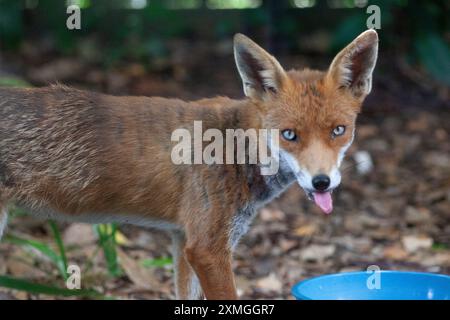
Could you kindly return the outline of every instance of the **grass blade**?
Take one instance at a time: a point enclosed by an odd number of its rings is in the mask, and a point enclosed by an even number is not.
[[[25,239],[15,236],[9,236],[4,240],[10,243],[34,249],[41,253],[51,260],[55,264],[62,275],[64,275],[64,280],[66,277],[66,270],[59,254],[50,247],[44,243],[34,240]]]
[[[105,298],[102,294],[92,289],[79,289],[73,290],[51,286],[39,284],[27,281],[28,280],[19,279],[7,276],[0,276],[0,286],[2,287],[28,292],[34,294],[43,294],[55,296],[62,296],[67,297],[72,296],[92,298],[102,299]]]
[[[66,253],[64,244],[62,240],[61,235],[58,229],[58,227],[54,221],[49,221],[50,226],[57,245],[59,250],[59,257],[60,257],[59,261],[62,265],[59,271],[63,271],[61,270],[62,268],[64,272],[61,272],[63,277],[66,280],[68,276],[67,273],[67,269],[68,265]]]
[[[160,258],[150,259],[145,259],[141,261],[142,266],[147,267],[164,267],[169,266],[173,264],[173,262],[172,258],[168,257],[164,257]]]

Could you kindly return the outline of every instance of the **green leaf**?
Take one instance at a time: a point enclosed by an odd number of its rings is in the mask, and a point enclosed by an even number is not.
[[[145,267],[163,267],[168,266],[173,264],[173,262],[172,258],[168,257],[161,257],[163,258],[150,259],[146,259],[142,260],[141,264]]]
[[[16,77],[0,77],[0,86],[9,87],[31,87],[31,85],[27,82],[26,81]]]
[[[450,248],[450,246],[444,243],[434,243],[432,246],[432,250],[439,251],[446,250]]]
[[[55,296],[77,296],[93,298],[104,299],[105,297],[100,293],[92,289],[73,289],[73,290],[51,286],[39,284],[27,281],[28,280],[19,279],[7,276],[0,276],[0,286],[6,288],[29,292],[35,294],[43,294]]]
[[[49,222],[54,238],[59,250],[59,253],[60,263],[62,263],[62,267],[63,271],[61,274],[65,280],[68,276],[67,273],[67,269],[68,265],[65,247],[60,234],[58,227],[54,221],[49,221]]]
[[[65,268],[64,263],[60,255],[56,252],[50,247],[44,243],[34,240],[25,239],[15,236],[7,236],[5,239],[7,242],[26,247],[34,249],[38,251],[46,256],[57,266],[59,271],[65,280],[66,278],[66,272],[67,268]]]

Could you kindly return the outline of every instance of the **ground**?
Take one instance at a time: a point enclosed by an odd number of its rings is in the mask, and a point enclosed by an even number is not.
[[[450,274],[450,109],[448,103],[448,89],[422,87],[413,80],[394,71],[390,73],[380,72],[376,77],[373,92],[366,104],[358,122],[356,139],[343,164],[343,179],[341,187],[333,193],[335,210],[329,217],[319,212],[296,185],[259,213],[252,226],[237,248],[234,265],[238,290],[241,297],[251,299],[292,299],[290,289],[296,282],[309,277],[341,271],[364,270],[372,264],[384,269],[426,271]],[[122,226],[118,250],[119,259],[124,272],[118,277],[109,276],[92,227],[84,224],[60,224],[70,263],[78,263],[83,271],[82,286],[95,289],[109,296],[128,299],[165,299],[174,297],[171,264],[164,257],[170,256],[170,240],[164,233],[128,226]],[[206,69],[196,70],[197,65],[185,66],[173,62],[170,70],[163,75],[148,73],[140,65],[134,64],[108,71],[84,65],[75,59],[64,59],[6,71],[18,74],[35,85],[43,85],[56,79],[76,86],[118,94],[135,94],[176,96],[189,99],[218,94],[241,96],[239,80],[231,62],[213,62],[222,67],[209,73]],[[0,244],[0,273],[41,283],[64,286],[64,282],[52,262],[45,256],[25,246],[5,242]],[[6,234],[51,244],[53,238],[48,224],[26,216],[12,218]],[[0,288],[0,298],[41,298],[52,299],[56,296],[40,295]],[[17,65],[18,58],[6,56],[5,60]],[[189,75],[195,72],[201,81],[194,81]]]

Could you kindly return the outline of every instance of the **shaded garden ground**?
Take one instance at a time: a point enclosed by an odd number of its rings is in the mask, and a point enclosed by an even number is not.
[[[328,217],[319,212],[296,185],[260,213],[255,220],[250,231],[242,240],[235,254],[234,268],[239,292],[243,298],[261,298],[290,299],[290,287],[299,280],[327,273],[354,270],[364,270],[370,265],[377,265],[382,269],[428,271],[450,274],[450,114],[448,88],[434,84],[400,64],[393,64],[380,53],[380,63],[376,73],[373,94],[369,97],[359,120],[356,138],[343,165],[343,183],[334,194],[335,211]],[[5,54],[0,57],[0,78],[13,75],[38,87],[56,81],[83,88],[116,94],[159,95],[192,99],[219,94],[241,97],[241,86],[230,55],[231,43],[218,44],[214,52],[200,44],[195,49],[195,60],[188,44],[173,46],[178,48],[167,60],[158,61],[159,71],[149,72],[139,64],[129,64],[107,71],[74,58],[49,58],[42,52],[45,48],[29,48],[22,55],[14,56]],[[120,226],[117,252],[123,273],[115,277],[108,274],[104,258],[92,226],[81,224],[60,224],[69,262],[78,264],[83,272],[82,287],[95,289],[109,296],[134,299],[174,298],[169,238],[163,233],[130,226]],[[44,255],[29,248],[7,242],[0,243],[0,273],[45,284],[64,286],[64,282],[53,263]],[[20,214],[12,218],[6,234],[53,244],[54,239],[48,224]],[[327,58],[313,59],[307,55],[279,59],[286,65],[301,67],[307,65],[326,67]],[[33,294],[0,288],[0,298],[55,298],[55,296]],[[361,173],[361,165],[354,155],[366,150],[374,166]]]

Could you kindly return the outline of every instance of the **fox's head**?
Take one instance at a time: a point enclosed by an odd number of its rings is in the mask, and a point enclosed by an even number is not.
[[[376,31],[368,30],[360,35],[337,55],[326,72],[307,70],[286,72],[277,60],[251,40],[242,34],[237,34],[234,39],[234,53],[237,67],[243,82],[244,92],[258,107],[264,128],[280,130],[279,153],[280,159],[286,162],[309,197],[326,213],[330,213],[333,207],[331,193],[340,183],[341,179],[339,168],[345,153],[353,141],[356,118],[365,97],[371,92],[372,74],[377,60],[378,38]]]

